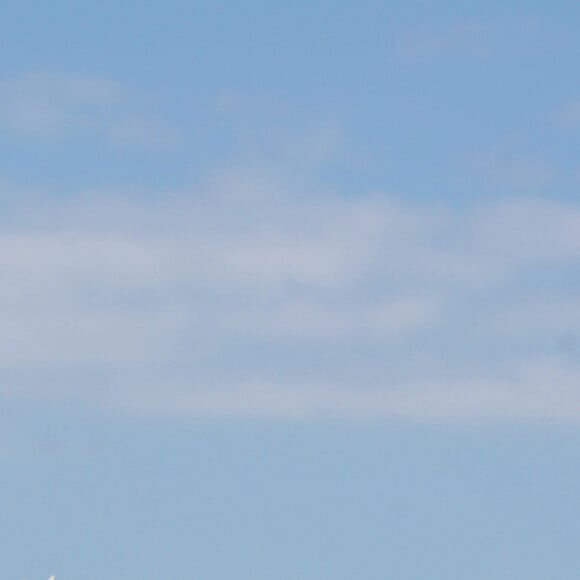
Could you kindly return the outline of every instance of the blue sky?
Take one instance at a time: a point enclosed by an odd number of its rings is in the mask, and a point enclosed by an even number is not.
[[[2,48],[0,55],[0,407],[1,539],[6,578],[183,578],[268,580],[373,579],[573,579],[580,564],[573,541],[578,532],[580,384],[580,165],[580,82],[577,76],[579,8],[566,2],[246,2],[103,2],[86,6],[58,0],[41,6],[8,0],[0,8]]]

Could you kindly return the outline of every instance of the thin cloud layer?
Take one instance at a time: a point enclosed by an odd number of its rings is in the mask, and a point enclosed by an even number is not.
[[[174,131],[152,116],[135,114],[132,110],[139,100],[121,85],[108,79],[92,75],[45,73],[28,74],[0,82],[0,126],[11,134],[24,139],[46,140],[73,139],[88,137],[103,140],[114,146],[158,147],[172,144],[177,140]]]
[[[380,194],[347,197],[326,193],[288,191],[283,183],[240,175],[228,175],[202,190],[155,196],[85,196],[83,201],[54,201],[47,210],[24,202],[11,210],[0,236],[0,313],[0,361],[5,395],[55,398],[127,412],[205,416],[293,418],[339,417],[352,419],[405,417],[419,420],[580,419],[580,355],[574,346],[580,337],[580,301],[570,290],[580,255],[580,206],[540,200],[495,201],[462,209],[405,202]]]

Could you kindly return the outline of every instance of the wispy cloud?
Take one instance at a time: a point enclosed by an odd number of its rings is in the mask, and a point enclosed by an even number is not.
[[[437,28],[432,27],[417,28],[403,32],[397,39],[396,48],[399,54],[409,57],[419,58],[428,56],[432,57],[467,49],[472,53],[482,52],[490,46],[486,41],[490,34],[490,27],[480,22],[456,20],[445,23]]]
[[[118,83],[98,76],[48,73],[32,73],[0,82],[0,125],[7,131],[22,138],[48,140],[87,137],[103,139],[115,145],[147,147],[165,146],[176,141],[175,132],[153,116],[136,115],[130,110],[138,98]]]
[[[580,99],[576,99],[568,102],[557,110],[554,115],[554,119],[557,125],[561,127],[576,129],[580,126]]]
[[[383,195],[340,196],[329,192],[292,193],[284,183],[256,175],[226,174],[202,190],[147,197],[85,196],[82,202],[61,201],[36,210],[30,202],[14,208],[0,236],[0,371],[11,377],[0,389],[17,395],[73,398],[116,409],[165,414],[283,417],[406,417],[419,419],[552,418],[580,420],[580,361],[560,344],[580,336],[579,305],[569,292],[580,254],[580,206],[542,200],[513,199],[474,205],[463,209],[405,202]]]
[[[555,174],[555,169],[552,162],[544,156],[527,152],[499,150],[493,152],[481,154],[476,159],[476,166],[490,179],[496,184],[506,189],[514,191],[537,192],[552,184]]]
[[[141,384],[140,397],[118,385],[116,404],[122,409],[148,414],[199,417],[226,417],[304,419],[324,418],[358,420],[403,419],[417,421],[469,422],[538,420],[578,422],[580,415],[580,395],[577,387],[580,376],[580,368],[528,362],[517,369],[513,377],[495,380],[480,378],[394,384],[385,384],[380,387],[368,387],[364,385],[309,384],[243,383],[231,386],[213,385],[209,388],[190,388],[183,384],[170,384],[167,393],[160,397],[158,388],[145,382]]]
[[[398,55],[408,59],[418,60],[446,58],[483,57],[497,56],[499,51],[507,51],[533,49],[538,45],[538,37],[543,31],[541,21],[535,17],[523,15],[515,18],[493,19],[444,19],[436,23],[432,22],[403,30],[395,39],[393,48]]]

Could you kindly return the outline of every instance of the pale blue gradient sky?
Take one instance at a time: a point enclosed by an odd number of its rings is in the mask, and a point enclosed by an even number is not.
[[[571,3],[525,2],[179,2],[7,2],[0,7],[0,339],[0,539],[5,578],[102,579],[310,580],[355,578],[528,580],[576,578],[580,562],[574,542],[579,530],[580,314],[580,76],[580,8]]]

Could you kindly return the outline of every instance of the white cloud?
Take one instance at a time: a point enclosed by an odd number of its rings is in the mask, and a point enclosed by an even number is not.
[[[87,136],[106,140],[114,145],[148,147],[166,146],[175,143],[176,135],[171,129],[155,118],[147,116],[136,116],[130,112],[130,106],[139,100],[118,83],[94,75],[43,73],[30,73],[17,78],[0,82],[0,126],[19,137],[49,140]]]
[[[517,337],[523,340],[540,337],[546,340],[559,341],[573,341],[575,336],[580,341],[580,296],[571,297],[565,295],[557,296],[546,296],[545,294],[531,299],[526,299],[518,302],[500,316],[497,321],[497,332],[503,332],[513,337]]]
[[[477,422],[504,420],[525,420],[578,421],[580,417],[580,393],[578,387],[580,376],[580,365],[570,367],[549,361],[521,364],[508,379],[467,378],[437,382],[427,380],[410,384],[384,384],[372,387],[356,384],[347,386],[304,383],[291,384],[269,383],[242,383],[226,386],[218,384],[193,387],[189,384],[170,384],[162,395],[156,383],[140,382],[138,387],[125,383],[117,385],[114,403],[121,408],[147,414],[164,414],[178,416],[193,416],[300,419],[333,418],[354,420],[403,419],[418,421]],[[138,389],[139,395],[133,390],[132,386]]]
[[[383,195],[291,194],[281,182],[253,175],[231,174],[198,191],[143,197],[108,198],[101,193],[75,201],[55,201],[36,210],[25,202],[13,209],[0,233],[0,373],[10,371],[11,381],[0,389],[28,396],[64,397],[135,412],[278,417],[334,416],[356,418],[404,417],[434,420],[509,418],[580,419],[580,363],[557,347],[558,339],[580,336],[577,300],[562,300],[576,271],[580,249],[580,206],[542,200],[510,200],[457,209],[402,202]]]
[[[473,221],[473,235],[475,244],[480,251],[488,253],[494,260],[504,264],[509,264],[515,268],[543,266],[553,264],[573,265],[580,254],[580,232],[578,228],[580,221],[580,205],[571,203],[557,203],[542,199],[500,201],[492,206],[479,211]]]

